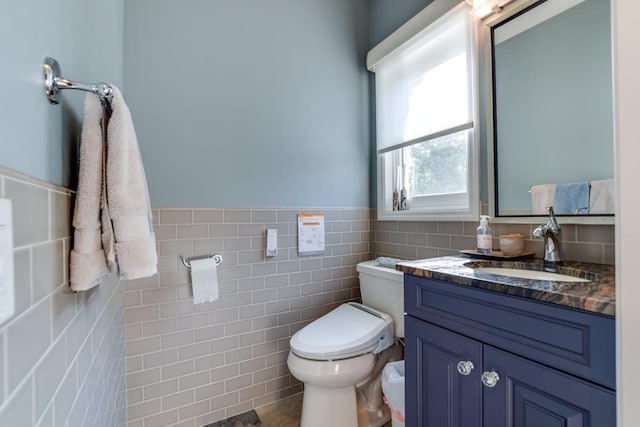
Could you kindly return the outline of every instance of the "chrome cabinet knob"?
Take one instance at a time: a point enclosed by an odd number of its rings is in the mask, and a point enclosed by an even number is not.
[[[460,375],[466,375],[464,376],[470,375],[470,374],[474,368],[474,365],[472,361],[460,361],[457,365],[457,369]]]
[[[490,371],[486,371],[482,373],[481,379],[482,383],[487,387],[491,388],[496,386],[499,380],[499,376],[497,372],[493,371],[489,372]]]

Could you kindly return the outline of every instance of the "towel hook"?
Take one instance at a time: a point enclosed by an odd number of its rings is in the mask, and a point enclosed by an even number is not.
[[[45,92],[50,103],[59,105],[60,97],[59,91],[63,89],[73,89],[91,92],[110,102],[114,91],[109,84],[102,82],[91,84],[80,83],[69,80],[62,77],[59,62],[53,58],[49,57],[45,57],[42,67],[44,75]]]
[[[216,265],[217,266],[221,265],[223,261],[222,257],[220,255],[216,254],[211,254],[211,253],[206,255],[186,258],[181,255],[180,254],[180,258],[183,264],[187,269],[191,269],[191,265],[190,262],[194,260],[206,259],[213,258]]]

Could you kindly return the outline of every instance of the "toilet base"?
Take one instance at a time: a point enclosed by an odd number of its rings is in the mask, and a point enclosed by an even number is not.
[[[377,355],[375,364],[368,379],[356,385],[347,385],[340,387],[329,387],[325,384],[318,386],[305,382],[304,388],[301,423],[301,427],[380,427],[391,420],[389,408],[382,402],[381,379],[381,372],[388,361],[401,360],[403,355],[402,347],[397,344]]]
[[[313,385],[305,384],[303,399],[301,423],[302,427],[328,426],[343,427],[354,427],[358,425],[357,415],[355,410],[356,406],[356,393],[353,386],[337,388],[318,387]]]
[[[384,404],[376,411],[369,411],[367,400],[360,391],[356,392],[353,387],[335,388],[330,389],[308,385],[304,392],[313,397],[314,401],[313,405],[309,404],[309,400],[303,400],[301,426],[310,427],[314,426],[351,427],[380,427],[391,420],[389,408]],[[323,409],[328,407],[332,409],[328,412]],[[352,409],[357,408],[357,415]]]

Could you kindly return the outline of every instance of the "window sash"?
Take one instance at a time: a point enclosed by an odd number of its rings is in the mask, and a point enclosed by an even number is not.
[[[432,140],[445,136],[453,134],[465,130],[471,129],[474,127],[474,123],[475,122],[472,121],[450,128],[408,141],[382,148],[377,150],[377,154],[382,154],[400,149],[409,147],[413,145]]]
[[[472,130],[464,134],[466,146],[466,168],[465,191],[456,191],[421,195],[407,194],[409,210],[432,211],[446,211],[466,210],[470,209],[470,190],[472,189],[475,167],[473,159],[476,154],[474,148],[474,134]],[[384,194],[389,198],[393,191],[404,189],[409,190],[404,178],[409,171],[404,169],[407,165],[403,163],[405,146],[394,150],[387,150],[379,155],[380,159],[380,173],[385,174],[380,178],[385,190]],[[470,129],[462,129],[455,133],[463,132]],[[391,206],[388,200],[386,205]]]

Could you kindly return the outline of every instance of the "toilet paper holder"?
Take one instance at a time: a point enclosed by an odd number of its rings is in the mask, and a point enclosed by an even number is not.
[[[213,258],[216,265],[217,266],[221,265],[223,261],[222,256],[221,256],[217,254],[208,254],[206,255],[186,258],[181,255],[180,254],[180,258],[183,264],[187,269],[191,269],[191,265],[190,262],[194,260]]]

